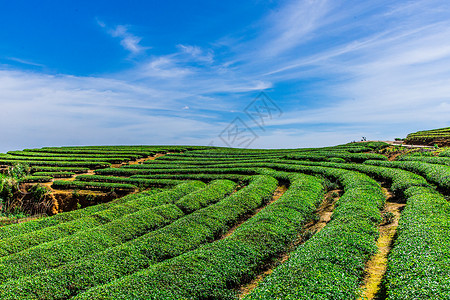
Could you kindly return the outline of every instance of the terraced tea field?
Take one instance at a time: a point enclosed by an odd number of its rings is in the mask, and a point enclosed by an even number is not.
[[[435,144],[441,146],[450,146],[450,126],[445,128],[436,129],[430,130],[420,131],[413,133],[408,134],[404,142],[408,144],[429,145],[433,146]]]
[[[386,155],[389,145],[381,142],[364,142],[322,148],[265,150],[178,146],[105,146],[28,149],[0,154],[0,164],[4,171],[0,193],[12,166],[29,165],[30,174],[20,178],[21,186],[40,184],[51,188],[52,200],[49,209],[54,215],[0,227],[0,299],[339,299],[450,299],[450,151],[409,150],[392,161]],[[70,201],[82,199],[75,207],[64,204],[64,194],[70,194]],[[104,197],[85,199],[91,194]]]

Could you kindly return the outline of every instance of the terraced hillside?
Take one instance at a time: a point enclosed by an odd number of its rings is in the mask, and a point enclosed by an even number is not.
[[[25,177],[27,182],[48,181],[55,194],[65,190],[120,190],[129,194],[111,201],[34,220],[0,227],[0,299],[347,299],[450,299],[450,206],[448,202],[450,187],[450,165],[447,159],[449,151],[427,152],[409,152],[390,162],[380,151],[389,145],[379,142],[365,142],[323,148],[262,150],[203,147],[173,147],[157,146],[44,148],[10,152],[2,156],[0,162],[6,167],[18,161],[31,165],[31,177]]]
[[[408,134],[405,140],[405,143],[410,144],[424,145],[428,145],[432,146],[436,144],[440,146],[450,146],[450,126],[445,128],[436,129],[430,130],[420,131],[413,133]]]

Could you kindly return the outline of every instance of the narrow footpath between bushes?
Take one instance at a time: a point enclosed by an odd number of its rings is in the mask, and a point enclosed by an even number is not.
[[[235,230],[247,220],[258,213],[264,208],[277,200],[286,192],[288,188],[284,185],[279,185],[276,190],[275,190],[271,199],[271,200],[265,203],[260,207],[254,211],[241,217],[239,221],[225,233],[218,239],[223,239],[233,234]]]
[[[264,267],[258,276],[247,284],[243,285],[239,288],[238,295],[239,299],[242,299],[258,286],[258,285],[266,276],[270,275],[277,266],[289,259],[290,255],[297,247],[305,242],[316,233],[323,229],[330,220],[333,213],[335,204],[339,198],[339,196],[342,192],[342,190],[330,190],[325,196],[322,202],[315,212],[317,218],[304,225],[303,229],[299,233],[296,240],[292,243],[286,252],[282,253]]]
[[[399,224],[399,220],[402,210],[406,204],[391,202],[392,198],[392,194],[385,188],[383,189],[386,195],[386,203],[384,208],[383,215],[390,215],[379,227],[379,237],[377,241],[377,245],[378,251],[366,264],[364,281],[361,288],[363,293],[358,300],[384,299],[384,292],[382,287],[382,283],[387,267],[387,263],[389,252],[391,251],[397,229]]]

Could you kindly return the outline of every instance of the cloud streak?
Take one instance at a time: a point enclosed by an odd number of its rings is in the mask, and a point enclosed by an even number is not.
[[[118,25],[113,28],[109,28],[103,21],[97,20],[97,24],[101,27],[105,29],[109,35],[115,38],[120,38],[120,43],[123,48],[127,50],[131,53],[135,55],[140,54],[146,51],[150,47],[144,47],[140,44],[142,37],[137,36],[133,34],[129,31],[129,27],[125,25]]]
[[[0,69],[0,104],[6,113],[0,120],[4,151],[32,146],[67,144],[98,144],[127,143],[150,144],[163,143],[209,144],[236,116],[245,117],[241,112],[260,90],[266,90],[284,112],[283,118],[269,121],[265,132],[257,132],[260,137],[253,146],[270,148],[277,147],[318,146],[348,142],[364,135],[370,138],[395,138],[420,129],[449,126],[450,104],[450,30],[449,5],[439,1],[416,1],[398,4],[386,1],[374,3],[363,2],[350,6],[343,1],[285,1],[242,32],[230,34],[222,39],[199,45],[193,41],[174,44],[172,50],[159,55],[149,55],[142,44],[143,38],[133,34],[130,26],[120,25],[110,28],[99,20],[97,24],[118,41],[133,56],[133,66],[120,72],[94,76],[49,75],[42,73],[15,70],[9,67]]]

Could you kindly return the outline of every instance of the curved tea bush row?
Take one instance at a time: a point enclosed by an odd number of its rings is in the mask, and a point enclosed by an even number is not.
[[[62,238],[76,233],[77,232],[90,229],[113,221],[117,219],[136,212],[140,210],[174,202],[189,193],[195,193],[198,199],[211,199],[215,190],[216,197],[220,197],[231,191],[233,187],[226,185],[229,181],[222,182],[220,181],[203,189],[198,189],[203,185],[198,183],[187,183],[179,185],[171,190],[150,196],[149,195],[125,202],[77,219],[71,221],[48,227],[25,234],[6,239],[0,240],[0,256],[4,256],[21,251],[34,246]],[[204,196],[202,192],[207,192]],[[202,202],[208,200],[198,200]]]
[[[408,299],[450,299],[450,205],[442,195],[429,188],[415,187],[406,191],[408,197],[406,206],[402,213],[397,234],[397,239],[388,259],[388,266],[386,279],[387,299],[391,300]]]
[[[450,148],[447,148],[447,149],[439,153],[439,156],[442,157],[450,157]]]
[[[51,157],[43,156],[36,157],[32,156],[19,156],[8,155],[0,157],[2,159],[9,160],[32,161],[51,161],[84,162],[98,162],[102,163],[105,162],[109,163],[118,164],[131,160],[127,158],[121,158],[117,157],[109,158],[102,157],[98,158],[92,158],[70,157],[72,156],[64,157],[57,157],[49,156]]]
[[[19,182],[22,183],[38,183],[51,182],[53,179],[53,177],[45,175],[35,175],[31,176],[26,176],[20,179]]]
[[[156,189],[152,190],[130,195],[108,202],[87,207],[83,209],[60,213],[54,216],[37,219],[22,223],[18,223],[7,226],[0,227],[0,240],[10,238],[37,230],[40,230],[44,228],[75,220],[110,208],[116,205],[152,195],[160,191]],[[181,184],[176,187],[177,189],[182,187],[189,188],[193,183],[191,182]]]
[[[216,159],[249,159],[261,157],[281,157],[288,152],[279,153],[261,152],[245,152],[240,149],[242,151],[238,153],[212,152],[213,151],[204,152],[196,152],[176,153],[167,155],[163,157],[158,158],[158,160],[169,160],[173,159],[190,160],[197,160],[203,161],[201,160]]]
[[[97,169],[106,168],[111,166],[111,164],[106,162],[85,162],[75,161],[71,162],[65,161],[44,161],[16,160],[0,159],[0,165],[14,165],[19,163],[26,164],[30,166],[42,166],[65,167],[85,167],[93,169]]]
[[[420,131],[413,133],[408,134],[405,140],[405,144],[406,143],[429,144],[434,142],[447,141],[447,143],[450,139],[450,127],[445,128],[435,129],[432,130]]]
[[[184,217],[156,231],[149,233],[119,246],[110,248],[105,251],[87,257],[77,262],[67,264],[55,269],[41,272],[34,275],[4,284],[0,288],[0,299],[15,299],[15,297],[23,297],[29,299],[65,299],[85,290],[90,287],[106,283],[120,277],[137,271],[157,262],[183,253],[196,248],[203,243],[213,239],[231,227],[241,216],[253,210],[271,196],[276,187],[277,183],[274,178],[267,176],[254,176],[248,186],[215,204],[209,206]],[[42,282],[47,282],[46,286],[42,286]]]
[[[378,235],[377,225],[381,220],[380,210],[384,203],[385,197],[379,185],[371,179],[364,175],[349,171],[347,175],[342,175],[340,180],[344,183],[345,191],[344,195],[339,199],[331,220],[323,230],[295,250],[288,261],[276,268],[272,274],[268,275],[246,299],[355,299],[358,293],[366,261],[376,252],[376,239]],[[346,181],[350,186],[345,185]]]
[[[184,213],[189,214],[203,207],[205,207],[220,200],[226,196],[232,193],[237,184],[232,181],[226,180],[217,180],[211,182],[206,188],[198,191],[193,192],[185,196],[179,200],[175,203]]]
[[[357,171],[368,175],[375,178],[382,180],[387,180],[391,184],[390,189],[395,194],[400,195],[408,188],[412,186],[428,186],[428,184],[424,178],[418,175],[408,171],[390,168],[385,166],[376,166],[360,164],[350,164],[320,163],[321,166],[325,166],[345,169]]]
[[[80,175],[76,177],[76,181],[88,182],[111,183],[116,183],[120,184],[122,183],[126,184],[126,183],[144,187],[161,187],[179,184],[181,182],[180,180],[164,179],[155,179],[137,178],[115,177],[111,176],[91,175]]]
[[[106,191],[119,190],[123,191],[132,192],[138,189],[137,185],[130,184],[114,183],[94,182],[72,181],[64,181],[61,180],[52,182],[52,188],[57,189],[78,189],[93,190]]]
[[[162,162],[160,163],[172,163],[176,162],[198,164],[211,162],[218,161],[230,161],[228,162],[237,161],[249,161],[261,159],[272,159],[281,158],[285,155],[280,155],[272,156],[268,155],[248,156],[241,157],[237,156],[215,157],[205,157],[201,156],[197,157],[183,156],[181,154],[177,155],[172,154],[159,157],[154,160],[150,161],[145,161],[143,165],[149,164]]]
[[[252,175],[230,174],[155,174],[151,175],[132,175],[130,178],[158,179],[165,179],[188,180],[195,180],[208,181],[220,179],[226,179],[238,182],[247,180]]]
[[[104,154],[109,155],[107,154],[130,155],[138,155],[141,157],[149,157],[157,153],[153,151],[142,151],[114,150],[114,148],[111,150],[107,150],[97,149],[99,150],[77,148],[47,148],[45,147],[40,149],[24,149],[23,152],[44,152],[51,153],[74,154]]]
[[[256,216],[245,223],[229,238],[210,244],[127,277],[122,278],[108,285],[96,288],[79,295],[76,299],[234,299],[234,286],[243,283],[255,275],[254,273],[263,262],[285,248],[291,241],[300,227],[297,218],[291,215],[292,211],[286,210],[271,211],[268,205],[269,213]],[[342,270],[340,278],[332,278],[337,290],[341,287],[343,292],[354,292],[358,287],[360,277],[353,274],[360,274],[369,255],[374,252],[377,229],[376,225],[381,219],[379,208],[384,202],[384,195],[375,181],[364,175],[349,171],[340,172],[340,177],[343,183],[348,183],[346,193],[338,207],[337,216],[334,221],[341,219],[342,225],[336,225],[334,242],[348,253],[345,257],[352,256],[353,260],[342,260],[342,266],[333,268]],[[312,259],[309,264],[314,266],[317,271],[324,273],[329,272],[329,264]],[[333,246],[329,243],[329,250],[333,264],[338,262],[340,257]],[[350,291],[342,287],[342,283],[354,280],[356,282]],[[309,279],[320,287],[320,276]],[[355,251],[354,244],[366,241],[361,248]],[[315,198],[315,205],[320,201],[320,196]],[[273,299],[280,295],[274,294],[269,299]],[[315,206],[310,204],[310,213]]]
[[[135,160],[141,157],[140,155],[128,154],[127,155],[121,154],[77,154],[73,153],[69,154],[53,153],[49,153],[44,151],[40,152],[18,151],[8,151],[7,154],[13,156],[17,156],[40,157],[48,157],[71,158],[69,157],[76,158],[119,158],[131,160]]]
[[[439,165],[420,162],[418,161],[394,161],[390,162],[372,161],[368,161],[365,163],[369,164],[388,167],[395,168],[399,168],[413,172],[419,173],[423,176],[429,181],[437,185],[446,192],[450,191],[450,166]]]
[[[120,217],[116,217],[112,216],[112,220],[102,225],[80,231],[66,237],[46,243],[40,244],[36,246],[14,254],[0,258],[0,283],[13,279],[32,274],[38,271],[57,267],[63,264],[106,249],[120,244],[140,236],[147,232],[163,226],[184,215],[182,211],[172,203],[181,198],[185,193],[186,189],[182,189],[178,191],[169,191],[154,195],[151,199],[137,199],[134,208],[140,209],[132,213],[129,213],[133,208],[129,202],[121,207],[127,214],[124,215],[119,213]],[[191,190],[196,190],[198,185],[191,185]],[[160,206],[153,206],[156,201]],[[117,211],[112,213],[116,215]],[[105,212],[107,216],[109,212]]]
[[[158,160],[145,161],[143,164],[127,165],[120,167],[127,169],[152,169],[175,168],[194,168],[198,167],[202,168],[206,167],[210,165],[231,164],[238,162],[241,163],[245,163],[264,162],[273,159],[271,158],[258,158],[256,159],[241,159],[243,160],[235,159],[226,159],[228,160],[212,159],[207,161],[187,160],[172,160],[168,161]]]
[[[313,152],[309,153],[295,154],[288,155],[285,157],[289,159],[306,160],[323,161],[332,158],[341,158],[348,162],[355,162],[359,163],[368,160],[387,160],[386,156],[380,154],[370,153],[355,153],[332,151],[327,152]]]
[[[235,164],[237,168],[241,168],[243,169],[253,167],[253,170],[257,170],[257,168],[271,168],[277,170],[291,172],[304,172],[310,174],[321,174],[337,178],[336,170],[341,169],[357,171],[378,179],[387,180],[391,183],[391,190],[396,194],[400,194],[410,186],[429,186],[426,180],[422,177],[409,171],[380,166],[364,164],[350,164],[344,163],[322,162],[301,161],[291,160],[288,160],[277,163],[271,163],[239,164],[240,163]],[[391,162],[373,161],[374,163],[381,164],[388,164]]]
[[[163,153],[170,152],[181,152],[199,150],[204,150],[213,149],[216,147],[202,146],[180,146],[158,145],[129,145],[123,146],[80,146],[58,147],[43,147],[42,150],[53,149],[80,150],[85,150],[108,151],[120,151],[137,152],[142,151],[149,152],[147,151]]]
[[[35,166],[31,167],[31,173],[40,172],[72,172],[77,174],[84,173],[88,172],[90,170],[89,168],[77,167],[46,167]]]
[[[76,175],[74,172],[37,172],[33,173],[33,176],[48,176],[54,178],[69,178]]]
[[[0,258],[0,282],[4,282],[24,276],[31,275],[36,272],[57,267],[65,263],[82,258],[86,256],[118,245],[126,241],[141,235],[147,232],[163,226],[183,215],[182,211],[172,204],[168,204],[160,207],[152,208],[119,218],[107,224],[98,226],[52,242],[41,244],[18,253]],[[172,217],[167,219],[160,214]]]
[[[438,157],[418,156],[401,156],[399,159],[399,161],[418,161],[427,163],[445,165],[450,166],[450,157]]]
[[[94,172],[98,175],[118,175],[123,176],[140,175],[163,174],[168,174],[172,173],[177,174],[196,174],[200,173],[211,174],[217,174],[230,173],[235,174],[254,175],[256,174],[252,168],[226,167],[206,168],[191,167],[193,168],[173,169],[138,169],[116,168],[110,168],[97,170]],[[252,166],[252,164],[249,165]]]

